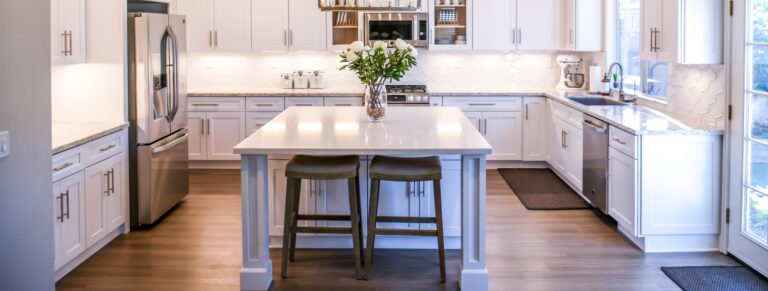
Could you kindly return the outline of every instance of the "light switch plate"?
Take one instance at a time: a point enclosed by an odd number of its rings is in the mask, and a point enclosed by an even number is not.
[[[0,158],[2,158],[6,157],[11,154],[10,153],[10,136],[8,131],[3,131],[5,132],[0,132]]]

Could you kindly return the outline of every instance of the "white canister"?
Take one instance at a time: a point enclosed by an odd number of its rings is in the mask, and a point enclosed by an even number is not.
[[[313,89],[321,89],[325,88],[325,84],[324,73],[323,71],[314,71],[310,74],[309,78],[310,88]]]
[[[298,70],[300,71],[295,71],[293,75],[293,88],[296,89],[305,89],[309,88],[308,75],[303,71]]]
[[[287,74],[282,74],[281,77],[282,88],[285,89],[293,89],[293,75],[289,73]]]

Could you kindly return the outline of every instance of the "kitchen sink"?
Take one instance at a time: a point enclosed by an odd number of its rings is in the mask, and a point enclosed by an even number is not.
[[[586,106],[625,106],[628,104],[614,100],[606,98],[596,97],[569,97],[568,99]]]

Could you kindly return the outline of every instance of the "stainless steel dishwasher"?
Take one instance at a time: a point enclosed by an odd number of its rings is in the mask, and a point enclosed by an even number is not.
[[[583,172],[584,176],[583,181],[583,193],[591,202],[596,207],[607,214],[608,212],[607,180],[608,172],[608,148],[609,144],[608,125],[604,122],[589,116],[585,115],[583,123],[584,134],[583,157]]]

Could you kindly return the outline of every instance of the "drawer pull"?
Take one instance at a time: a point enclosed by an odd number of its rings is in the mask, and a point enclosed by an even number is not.
[[[474,103],[470,104],[467,105],[471,106],[494,106],[497,104],[493,103]]]
[[[335,104],[335,106],[340,107],[350,107],[354,105],[350,104]]]
[[[118,146],[114,144],[113,144],[111,145],[110,145],[104,148],[100,149],[100,152],[105,152],[114,148]]]
[[[622,145],[626,145],[627,143],[627,142],[621,139],[617,139],[619,138],[615,139],[612,139],[616,142]]]
[[[275,105],[271,104],[255,104],[255,106],[260,107],[272,107]]]
[[[315,106],[312,104],[296,104],[293,106],[308,107]]]
[[[56,168],[54,168],[54,172],[57,172],[65,169],[75,164],[71,162],[68,162],[61,166]]]
[[[218,104],[193,104],[193,106],[200,106],[215,107],[220,105]]]

